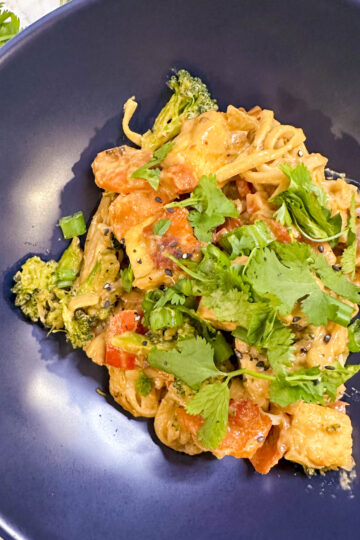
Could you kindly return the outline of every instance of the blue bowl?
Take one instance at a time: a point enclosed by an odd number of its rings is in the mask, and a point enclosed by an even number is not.
[[[329,156],[329,166],[360,179],[359,62],[360,6],[357,2],[314,0],[269,2],[168,0],[164,1],[81,0],[71,3],[31,27],[2,49],[0,57],[0,109],[1,197],[0,230],[2,290],[1,306],[0,459],[0,536],[6,539],[63,540],[152,539],[270,539],[283,540],[357,538],[360,530],[360,483],[355,479],[350,490],[341,489],[337,472],[308,479],[300,468],[285,462],[262,478],[245,462],[228,457],[220,461],[208,456],[188,457],[163,447],[155,438],[151,421],[132,419],[113,402],[95,392],[107,385],[106,370],[91,363],[81,352],[72,352],[60,334],[47,337],[43,329],[28,323],[14,307],[10,291],[12,275],[30,253],[57,258],[65,245],[56,224],[60,217],[82,209],[88,220],[100,197],[89,168],[97,152],[123,141],[120,130],[122,105],[129,96],[136,95],[140,102],[133,129],[146,131],[166,97],[165,82],[172,68],[184,67],[204,78],[223,107],[230,103],[247,108],[257,104],[275,110],[280,121],[304,127],[310,149]],[[360,387],[359,378],[350,384],[350,411],[354,426],[354,456],[360,464],[360,400],[352,385]]]

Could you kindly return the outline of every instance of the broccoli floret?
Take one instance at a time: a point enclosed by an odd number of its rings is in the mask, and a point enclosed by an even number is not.
[[[218,110],[218,106],[216,100],[212,99],[206,85],[197,77],[193,77],[187,70],[180,70],[170,78],[168,85],[174,92],[169,101],[161,111],[155,121],[152,129],[145,133],[142,138],[142,147],[148,149],[155,150],[174,137],[180,132],[181,126],[184,120],[195,117],[209,110]]]
[[[16,295],[15,305],[20,307],[24,314],[34,322],[40,322],[52,332],[58,331],[64,328],[63,309],[70,300],[70,288],[79,271],[82,260],[82,251],[80,247],[78,238],[74,238],[69,246],[64,252],[59,262],[52,260],[46,262],[35,256],[28,259],[14,277],[15,284],[11,291]]]
[[[93,338],[92,328],[96,325],[96,321],[83,310],[81,309],[76,310],[75,313],[71,312],[65,302],[62,307],[62,313],[65,329],[66,339],[72,344],[73,348],[79,348],[85,346],[87,342]]]
[[[15,305],[20,307],[24,314],[34,322],[41,321],[44,326],[53,329],[59,329],[63,327],[62,315],[61,314],[62,310],[60,301],[69,293],[56,287],[57,275],[56,277],[57,262],[52,260],[47,262],[42,261],[39,257],[35,256],[28,259],[14,277],[15,284],[11,291],[16,295],[15,301]]]

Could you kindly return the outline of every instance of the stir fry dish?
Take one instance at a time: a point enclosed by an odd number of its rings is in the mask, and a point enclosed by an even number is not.
[[[138,103],[131,97],[124,105],[123,131],[132,144],[101,151],[92,164],[95,182],[102,191],[100,203],[87,231],[82,212],[60,219],[60,228],[71,243],[58,261],[45,261],[36,256],[29,258],[14,277],[15,303],[32,322],[39,322],[50,332],[62,332],[74,348],[82,348],[90,359],[109,371],[109,390],[115,401],[135,416],[154,418],[155,433],[165,446],[192,455],[210,451],[216,457],[248,458],[258,473],[265,474],[283,458],[302,465],[307,471],[338,469],[352,470],[352,426],[343,397],[347,380],[359,371],[360,365],[345,365],[349,352],[360,351],[359,320],[355,319],[360,299],[360,253],[358,249],[360,200],[356,187],[347,182],[344,175],[330,175],[325,156],[306,150],[304,130],[277,122],[272,111],[257,106],[249,110],[231,105],[222,113],[203,81],[180,69],[168,82],[171,95],[150,129],[141,135],[129,127]],[[79,236],[87,233],[83,250]]]

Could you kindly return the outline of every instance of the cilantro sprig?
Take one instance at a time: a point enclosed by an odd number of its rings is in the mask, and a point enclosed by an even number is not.
[[[290,182],[288,189],[277,195],[271,202],[280,207],[274,216],[281,223],[288,226],[294,224],[302,234],[305,237],[313,241],[333,241],[339,238],[343,234],[342,227],[342,219],[340,213],[332,217],[330,211],[327,207],[327,197],[324,191],[318,186],[313,184],[310,173],[306,166],[302,162],[293,169],[285,163],[280,167],[283,173],[289,178]]]
[[[189,220],[194,229],[196,237],[201,241],[206,242],[211,242],[212,238],[211,232],[218,226],[224,223],[226,217],[237,217],[239,214],[233,202],[226,197],[222,190],[217,187],[215,175],[210,174],[209,176],[202,176],[199,181],[199,184],[191,194],[189,198],[166,205],[167,208],[177,207],[181,208],[188,207],[194,208],[189,213]]]
[[[341,261],[343,274],[349,274],[354,278],[355,271],[357,248],[356,224],[355,205],[355,197],[353,194],[350,207],[350,215],[348,220],[347,229],[348,227],[347,246],[342,255]]]
[[[133,178],[139,178],[147,180],[154,190],[156,190],[159,188],[160,178],[161,169],[155,166],[162,162],[171,150],[173,146],[173,142],[167,142],[157,150],[153,153],[153,157],[145,164],[141,167],[134,171],[131,176]]]
[[[199,439],[206,448],[213,449],[217,447],[225,435],[228,421],[230,392],[228,384],[232,378],[245,375],[269,381],[270,385],[270,397],[271,401],[285,407],[299,400],[316,403],[324,404],[326,397],[332,401],[336,400],[338,387],[360,370],[360,366],[348,366],[344,367],[337,363],[329,369],[317,367],[290,372],[276,376],[243,368],[229,372],[218,369],[214,361],[214,351],[210,344],[200,337],[179,341],[175,349],[167,352],[155,348],[150,352],[148,359],[149,365],[173,375],[179,379],[194,391],[194,396],[186,405],[187,413],[194,415],[201,414],[204,419],[204,423],[198,433]]]

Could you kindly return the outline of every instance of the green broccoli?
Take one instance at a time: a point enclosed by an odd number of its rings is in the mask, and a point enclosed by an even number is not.
[[[67,341],[69,341],[74,348],[80,348],[86,345],[85,344],[93,338],[92,328],[96,325],[96,321],[83,310],[78,308],[74,313],[67,307],[66,303],[63,303],[62,310],[62,314]]]
[[[142,138],[142,148],[155,150],[174,137],[180,132],[181,126],[184,120],[195,117],[209,110],[217,110],[218,106],[216,100],[212,99],[206,86],[198,77],[194,77],[187,71],[183,69],[179,71],[171,77],[168,85],[174,92],[169,101],[161,111],[155,121],[152,130],[147,131]]]
[[[58,263],[54,260],[46,262],[35,256],[28,259],[14,277],[15,284],[11,291],[15,294],[15,305],[21,308],[24,314],[34,322],[40,322],[52,332],[61,330],[64,326],[63,315],[63,308],[70,300],[70,287],[79,272],[82,259],[82,251],[79,246],[79,238],[74,238],[69,246],[64,252]]]
[[[56,261],[52,260],[47,262],[42,261],[39,257],[35,256],[28,259],[14,277],[15,284],[11,291],[16,295],[15,301],[15,305],[20,307],[24,314],[34,322],[41,321],[44,326],[48,328],[57,330],[63,327],[62,312],[60,301],[68,295],[68,292],[56,287],[57,277],[56,275],[57,265]]]

